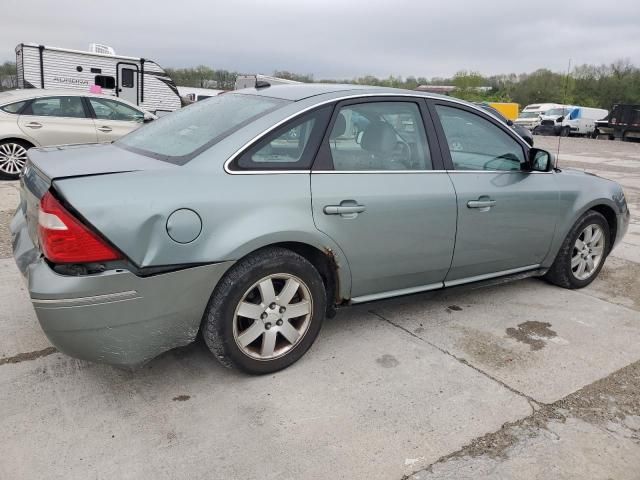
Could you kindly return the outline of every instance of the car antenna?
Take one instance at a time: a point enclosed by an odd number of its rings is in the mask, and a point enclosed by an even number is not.
[[[569,78],[570,73],[571,69],[571,58],[569,58],[567,72],[565,79],[565,82],[563,96],[563,113],[564,113],[566,105],[568,88]],[[556,160],[556,168],[559,162],[560,151],[560,147],[562,135],[562,129],[558,136],[558,140]]]

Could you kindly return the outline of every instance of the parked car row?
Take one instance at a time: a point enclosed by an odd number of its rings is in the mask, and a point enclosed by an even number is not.
[[[595,123],[608,117],[609,112],[604,109],[549,103],[528,105],[524,108],[516,120],[515,125],[526,128],[534,134],[564,136],[576,135],[590,137],[595,137],[600,133]]]
[[[153,120],[157,117],[124,100],[110,96],[67,90],[24,89],[0,93],[0,175],[10,179],[18,178],[27,161],[27,150],[32,147],[43,147],[56,145],[104,142],[111,142],[137,128],[145,122]]]
[[[307,84],[248,89],[219,95],[170,114],[110,144],[30,150],[21,188],[21,201],[11,225],[15,263],[27,277],[29,295],[47,338],[61,351],[75,357],[122,366],[138,365],[169,349],[191,343],[200,331],[212,353],[224,364],[258,374],[273,372],[296,362],[313,345],[325,317],[339,306],[479,282],[536,275],[565,288],[583,288],[595,279],[610,252],[628,230],[629,214],[622,189],[617,183],[578,171],[557,168],[552,154],[532,147],[498,116],[467,102],[420,92],[371,87]],[[92,113],[92,97],[85,98],[83,106]]]

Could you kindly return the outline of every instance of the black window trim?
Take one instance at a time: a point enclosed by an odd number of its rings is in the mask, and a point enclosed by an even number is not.
[[[312,173],[340,173],[369,174],[402,173],[407,174],[414,173],[435,172],[444,171],[441,150],[438,146],[436,133],[433,123],[423,96],[382,94],[350,98],[336,102],[334,110],[312,167]],[[423,170],[369,170],[343,171],[335,170],[330,150],[329,136],[341,108],[346,106],[367,103],[380,103],[382,102],[405,103],[415,103],[420,112],[426,138],[431,157],[432,168]]]
[[[472,107],[462,103],[438,99],[426,98],[426,104],[435,127],[436,132],[445,170],[451,173],[477,173],[481,172],[494,173],[521,173],[524,171],[529,172],[528,168],[529,151],[531,147],[514,133],[508,126],[482,110],[480,107]],[[447,139],[436,109],[438,105],[452,108],[456,108],[481,117],[500,129],[516,142],[522,149],[527,169],[513,170],[456,170],[452,160]]]
[[[117,80],[114,76],[100,73],[94,76],[94,83],[97,85],[96,79],[99,77],[105,78],[109,78],[113,79],[114,84],[114,88],[109,88],[105,86],[99,85],[102,88],[109,90],[116,90],[117,92]]]
[[[227,166],[229,171],[235,173],[245,173],[268,172],[280,173],[285,172],[309,172],[315,160],[320,145],[324,138],[329,122],[332,116],[334,104],[324,104],[302,112],[273,129],[245,148],[239,154],[235,155],[233,159]],[[318,121],[314,126],[301,157],[308,157],[305,162],[279,162],[270,164],[266,162],[262,163],[253,162],[256,167],[240,167],[239,162],[243,159],[253,154],[274,139],[298,125],[306,122],[314,115],[318,117]]]
[[[84,101],[84,97],[80,95],[44,95],[29,99],[27,103],[20,111],[20,115],[31,116],[43,116],[55,118],[87,119],[92,119],[90,111],[87,109],[87,105]],[[83,117],[71,117],[61,116],[39,115],[31,113],[26,113],[26,110],[31,108],[32,104],[37,101],[42,99],[55,98],[63,98],[65,97],[76,97],[80,99],[83,109],[85,116]]]

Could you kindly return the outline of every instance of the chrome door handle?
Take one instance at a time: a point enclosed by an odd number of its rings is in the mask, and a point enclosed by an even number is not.
[[[24,125],[29,128],[36,129],[42,128],[42,124],[41,124],[37,122],[30,122]]]
[[[467,204],[468,208],[472,208],[481,209],[482,211],[486,211],[490,208],[496,205],[496,201],[491,199],[481,200],[479,199],[477,200],[468,201]]]
[[[102,126],[97,128],[99,131],[107,133],[112,131],[112,128],[111,128],[107,126]]]
[[[330,215],[355,215],[363,212],[366,210],[366,206],[362,205],[342,205],[329,205],[325,206],[323,210],[325,214]]]

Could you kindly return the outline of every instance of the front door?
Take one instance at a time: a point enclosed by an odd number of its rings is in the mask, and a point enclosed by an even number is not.
[[[524,168],[528,152],[526,146],[512,135],[507,127],[470,108],[444,102],[434,102],[434,109],[440,122],[436,127],[440,134],[445,160],[457,194],[458,208],[458,222],[454,258],[445,282],[450,285],[467,281],[475,277],[535,268],[545,257],[553,237],[558,214],[559,200],[553,173],[531,172]]]
[[[124,63],[118,63],[117,67],[118,75],[117,96],[137,105],[139,104],[138,85],[138,67],[136,64]]]
[[[345,102],[339,105],[318,154],[311,176],[312,210],[316,227],[334,240],[345,253],[352,276],[351,298],[355,301],[440,287],[449,268],[452,257],[456,225],[456,204],[454,188],[446,172],[442,170],[441,159],[434,140],[435,133],[421,101],[376,99]],[[425,120],[429,134],[425,130]]]
[[[33,143],[38,146],[46,146],[83,143],[95,143],[97,139],[96,128],[93,120],[87,113],[81,96],[52,96],[33,99],[18,118],[18,124],[23,133],[33,139]]]

